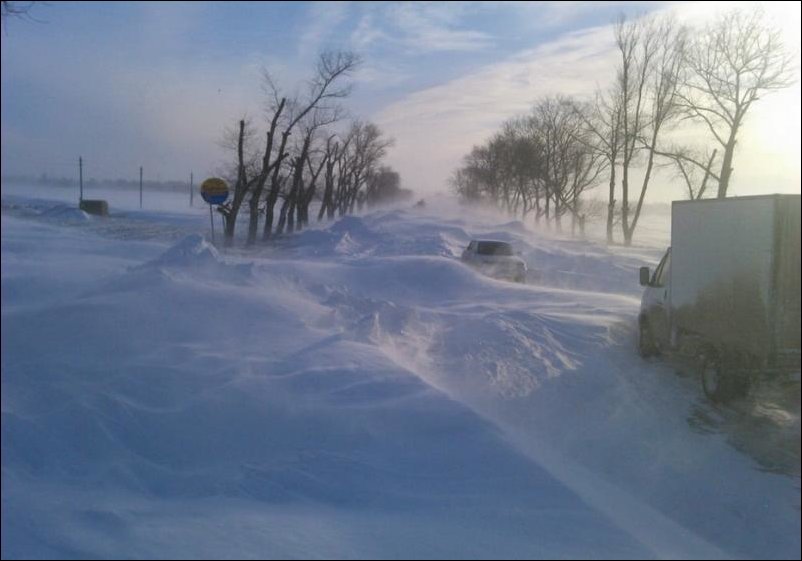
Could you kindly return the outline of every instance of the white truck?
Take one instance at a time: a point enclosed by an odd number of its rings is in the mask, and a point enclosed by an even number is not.
[[[800,373],[800,195],[767,195],[696,201],[677,201],[672,204],[671,245],[653,273],[646,267],[640,268],[640,284],[645,286],[639,317],[639,350],[642,356],[669,354],[690,360],[699,371],[704,392],[713,401],[726,401],[745,392],[756,378],[769,375]]]

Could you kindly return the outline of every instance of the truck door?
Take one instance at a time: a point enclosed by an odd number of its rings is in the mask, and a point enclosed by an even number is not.
[[[649,286],[646,291],[646,313],[654,342],[661,348],[665,349],[669,347],[668,299],[669,288],[668,284],[671,255],[671,249],[669,248],[654,273]]]

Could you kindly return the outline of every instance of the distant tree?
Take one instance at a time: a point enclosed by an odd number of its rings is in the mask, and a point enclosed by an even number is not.
[[[536,223],[554,224],[560,230],[563,215],[570,214],[572,219],[572,233],[578,228],[583,231],[587,208],[582,199],[584,193],[596,185],[605,164],[603,154],[596,149],[584,115],[586,108],[570,97],[552,96],[540,100],[534,105],[530,114],[509,120],[486,144],[474,147],[463,160],[463,166],[454,172],[450,180],[451,188],[466,202],[487,201],[495,203],[500,209],[525,218],[533,213]]]
[[[366,195],[363,189],[366,185],[369,177],[375,172],[388,149],[394,144],[394,140],[385,136],[378,126],[370,122],[357,121],[353,122],[348,134],[348,148],[343,159],[344,169],[340,171],[343,180],[337,192],[336,203],[340,216],[354,212],[358,205],[364,204]]]
[[[780,31],[769,26],[762,10],[758,8],[748,12],[740,10],[727,13],[708,26],[691,42],[685,58],[687,70],[680,95],[682,107],[687,116],[704,124],[723,151],[718,184],[718,198],[726,198],[733,169],[733,162],[738,135],[747,113],[754,103],[768,93],[790,86],[794,81],[792,57],[783,44]]]
[[[345,172],[345,166],[344,161],[347,150],[352,137],[348,137],[342,146],[339,141],[334,141],[334,137],[329,137],[325,150],[325,160],[324,191],[322,199],[322,203],[318,215],[318,221],[322,220],[325,215],[329,220],[334,217],[337,205],[336,201],[339,188],[335,191],[335,187],[340,184],[343,180]]]
[[[562,96],[542,99],[535,107],[533,117],[543,148],[543,162],[540,167],[546,194],[554,203],[554,220],[558,230],[562,227],[562,216],[570,212],[572,219],[572,233],[578,224],[583,233],[585,218],[581,211],[582,206],[580,202],[583,193],[596,185],[603,165],[603,158],[599,153],[589,148],[590,138],[581,116],[584,110],[580,104],[571,98]]]
[[[412,192],[401,188],[400,175],[389,166],[382,166],[371,174],[367,181],[366,198],[366,203],[370,206],[402,200],[412,196]]]

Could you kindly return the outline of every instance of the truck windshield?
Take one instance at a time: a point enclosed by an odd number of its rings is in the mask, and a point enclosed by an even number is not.
[[[513,256],[513,251],[512,247],[510,244],[503,242],[479,242],[478,244],[477,253],[481,255],[490,255]]]

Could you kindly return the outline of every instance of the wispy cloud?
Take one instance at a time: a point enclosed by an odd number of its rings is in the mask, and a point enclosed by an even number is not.
[[[473,51],[490,47],[493,43],[493,36],[481,31],[461,28],[461,17],[464,12],[464,6],[458,3],[430,4],[405,3],[391,6],[388,13],[388,18],[401,33],[401,41],[408,49],[424,52],[451,51]]]
[[[480,6],[455,2],[437,3],[416,2],[410,3],[376,4],[360,4],[362,14],[350,37],[351,44],[358,48],[366,48],[383,44],[402,49],[409,53],[442,52],[470,52],[492,46],[494,41],[492,35],[483,31],[468,28],[464,20],[465,15],[480,9]]]
[[[443,187],[448,176],[471,146],[482,142],[507,118],[528,111],[533,101],[540,96],[556,93],[591,97],[596,83],[606,83],[614,66],[612,38],[609,28],[603,27],[572,34],[538,48],[518,54],[501,63],[490,65],[470,74],[441,85],[416,92],[380,111],[373,118],[398,141],[391,157],[410,187],[426,190]]]
[[[473,144],[481,143],[508,117],[527,112],[537,97],[558,92],[587,98],[613,78],[616,58],[609,24],[618,10],[617,5],[598,15],[575,3],[323,3],[310,4],[250,4],[229,9],[227,4],[113,4],[100,11],[82,4],[54,3],[49,14],[54,23],[15,29],[10,38],[3,35],[2,162],[6,172],[40,172],[47,161],[71,161],[80,153],[94,163],[105,162],[110,177],[144,163],[174,177],[207,164],[213,169],[226,155],[217,147],[223,128],[245,114],[262,122],[261,68],[267,68],[289,93],[307,80],[315,54],[323,48],[352,48],[366,60],[356,77],[357,87],[348,104],[354,116],[374,118],[396,141],[389,162],[400,171],[407,186],[424,190],[439,189]],[[738,177],[759,180],[775,169],[775,182],[799,184],[799,84],[756,105],[739,146]],[[799,51],[799,2],[765,6],[786,29],[790,47]],[[675,3],[667,6],[686,22],[700,23],[721,7],[721,3]],[[223,21],[240,35],[217,33]],[[631,15],[645,6],[626,4]]]
[[[355,28],[350,35],[350,43],[356,49],[363,50],[378,42],[391,40],[390,36],[382,30],[377,22],[379,16],[372,12],[368,12],[361,15]]]
[[[306,13],[306,21],[298,43],[298,51],[300,58],[304,59],[315,55],[335,33],[341,23],[347,19],[350,2],[332,1],[319,1],[311,4]]]

